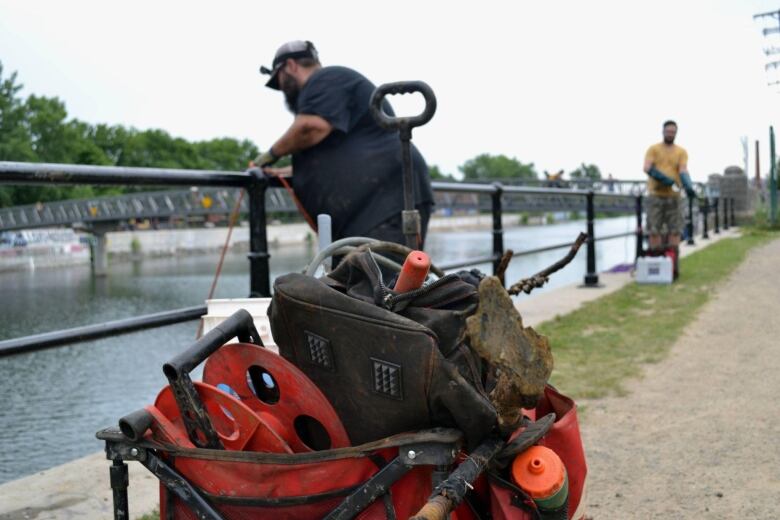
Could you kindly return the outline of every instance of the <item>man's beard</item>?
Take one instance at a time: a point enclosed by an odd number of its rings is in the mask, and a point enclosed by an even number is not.
[[[665,144],[670,145],[674,143],[675,137],[668,137],[664,136],[664,140]]]
[[[279,85],[284,94],[286,104],[290,112],[297,114],[297,101],[300,93],[300,89],[294,79],[285,77],[283,82]]]

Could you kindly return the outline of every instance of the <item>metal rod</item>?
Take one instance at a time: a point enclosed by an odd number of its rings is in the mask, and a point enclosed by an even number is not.
[[[718,196],[714,200],[713,205],[715,212],[714,216],[715,234],[720,234],[720,226],[719,207],[720,201]]]
[[[246,173],[203,170],[127,167],[64,164],[12,162],[0,161],[0,182],[5,183],[35,184],[42,183],[106,185],[137,185],[202,186],[245,187],[250,183],[250,177]]]
[[[769,181],[770,213],[770,221],[773,226],[776,222],[777,214],[778,194],[777,193],[778,186],[777,177],[777,170],[775,150],[775,139],[773,126],[770,126],[770,177]]]
[[[728,203],[729,199],[728,198],[724,198],[722,199],[723,205],[722,211],[723,221],[723,229],[728,231],[729,227],[729,218]]]
[[[341,504],[324,517],[324,520],[348,520],[354,518],[375,500],[389,491],[390,487],[408,472],[412,468],[404,464],[399,455],[351,494],[344,499]]]
[[[599,278],[596,269],[595,235],[594,228],[595,215],[594,200],[594,191],[589,191],[586,196],[587,208],[587,231],[588,235],[587,250],[587,270],[584,279],[584,287],[597,287],[599,284]]]
[[[504,250],[504,246],[502,220],[502,199],[503,188],[500,183],[494,183],[493,185],[496,191],[491,196],[492,224],[493,246],[493,254],[499,258],[493,262],[493,274],[498,275],[502,286],[505,286],[504,274],[498,272],[499,268],[500,258],[503,254]]]
[[[731,225],[734,226],[736,225],[735,210],[736,202],[736,198],[731,198],[730,207],[730,216],[731,214],[730,221]]]
[[[247,255],[250,263],[250,297],[270,297],[271,293],[270,270],[267,237],[267,227],[265,205],[265,196],[269,181],[263,176],[253,177],[253,182],[247,187],[249,208],[250,251]]]
[[[636,195],[636,217],[637,225],[635,233],[636,235],[636,250],[635,257],[638,258],[643,256],[643,238],[642,215],[643,211],[642,206],[642,195]]]
[[[500,256],[491,255],[491,256],[478,257],[460,261],[443,264],[436,264],[441,270],[445,271],[468,266],[474,266],[489,263],[493,263],[500,259]]]
[[[113,504],[114,520],[129,520],[128,490],[129,482],[128,465],[121,460],[115,458],[112,465],[109,469],[110,473],[110,485],[112,489],[113,497]]]
[[[121,334],[198,319],[208,311],[204,305],[156,313],[98,324],[91,325],[0,341],[0,357],[15,354],[39,350],[61,345]]]
[[[706,199],[701,206],[702,212],[703,230],[702,239],[709,239],[708,228],[709,213],[710,201]]]
[[[140,461],[146,468],[156,476],[165,487],[178,497],[180,501],[188,506],[198,519],[205,520],[226,520],[201,493],[199,489],[191,484],[188,480],[165,462],[154,454],[150,450],[146,452],[146,457]],[[172,503],[165,506],[171,507]]]
[[[688,203],[687,222],[686,224],[688,237],[686,243],[688,245],[695,245],[693,234],[694,234],[693,205],[693,197],[687,197]]]

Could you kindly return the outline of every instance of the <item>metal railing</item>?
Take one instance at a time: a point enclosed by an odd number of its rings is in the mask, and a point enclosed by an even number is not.
[[[237,187],[246,190],[249,210],[249,229],[250,297],[266,297],[271,295],[271,287],[266,226],[266,191],[270,185],[269,180],[261,176],[251,176],[244,172],[230,172],[49,164],[0,162],[0,183],[27,184],[52,183],[104,185],[155,185]],[[578,208],[585,209],[588,238],[586,270],[583,287],[599,287],[599,279],[596,263],[596,241],[633,236],[637,238],[636,254],[641,256],[644,236],[642,225],[642,194],[624,194],[581,189],[546,188],[525,186],[507,186],[499,183],[485,184],[433,182],[432,186],[435,193],[469,194],[489,196],[492,219],[492,254],[439,265],[441,269],[448,270],[491,262],[495,274],[505,249],[502,218],[505,200],[518,197],[573,201],[562,205],[565,209]],[[0,356],[42,349],[60,345],[167,325],[197,319],[205,312],[205,307],[191,307],[93,325],[0,341]],[[637,225],[635,231],[599,237],[595,236],[596,209],[607,212],[636,212]],[[708,211],[715,210],[715,233],[719,232],[722,212],[724,230],[734,218],[734,204],[732,199],[704,201],[699,209],[705,221],[703,238],[707,238]],[[522,256],[569,247],[571,242],[516,252],[512,256]],[[687,221],[689,238],[693,238],[694,208],[693,199],[689,199]]]

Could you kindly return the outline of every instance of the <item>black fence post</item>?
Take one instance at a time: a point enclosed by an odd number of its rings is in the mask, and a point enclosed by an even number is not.
[[[594,229],[595,212],[594,203],[594,193],[591,189],[586,195],[587,213],[587,231],[588,235],[587,246],[587,270],[584,279],[584,287],[597,287],[599,284],[599,278],[596,269],[595,236]]]
[[[265,204],[265,196],[269,181],[264,177],[254,177],[247,188],[249,212],[250,249],[248,256],[250,263],[250,297],[271,297],[269,263],[270,255],[268,251]]]
[[[492,222],[493,244],[493,255],[496,257],[493,262],[493,274],[496,275],[500,264],[500,259],[504,252],[503,228],[502,223],[502,203],[503,185],[496,181],[492,186],[496,189],[491,195],[491,205],[493,224]],[[500,277],[501,284],[505,286],[505,281],[503,273]]]
[[[730,222],[731,226],[735,226],[736,225],[735,214],[735,205],[736,199],[731,197],[730,202]]]
[[[708,229],[709,207],[711,202],[707,199],[703,199],[700,205],[701,212],[703,217],[702,221],[703,227],[702,239],[709,239]]]
[[[687,224],[687,233],[688,237],[686,241],[687,245],[695,245],[694,236],[693,238],[694,230],[694,224],[693,209],[694,211],[693,198],[691,197],[687,197],[688,203]]]
[[[723,228],[724,230],[728,230],[730,225],[729,221],[729,217],[728,204],[729,200],[728,198],[724,198],[723,200],[722,198],[723,206],[722,210],[723,218]]]
[[[714,201],[715,219],[715,234],[719,234],[721,230],[720,205],[720,198],[716,197]]]
[[[643,237],[642,215],[643,211],[642,206],[642,194],[636,196],[636,217],[637,221],[636,236],[636,258],[643,256],[643,243],[644,235]]]

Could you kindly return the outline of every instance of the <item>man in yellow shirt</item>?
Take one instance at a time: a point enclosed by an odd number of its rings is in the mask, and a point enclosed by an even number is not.
[[[676,250],[679,245],[682,226],[681,198],[679,189],[684,189],[689,197],[696,197],[688,170],[688,156],[686,150],[674,143],[677,131],[677,124],[670,120],[663,123],[663,142],[650,146],[646,153],[643,170],[649,175],[647,190],[647,215],[646,224],[649,235],[649,249],[657,253],[664,245],[674,249],[676,258]],[[662,240],[666,235],[667,241]]]

